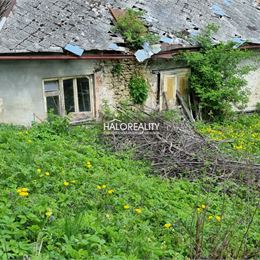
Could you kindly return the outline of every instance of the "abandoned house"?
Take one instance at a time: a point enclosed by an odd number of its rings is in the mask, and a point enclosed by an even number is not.
[[[231,40],[237,43],[237,47],[252,49],[258,56],[260,48],[260,12],[259,1],[253,0],[209,0],[205,1],[195,0],[156,0],[152,1],[144,0],[4,0],[0,0],[0,123],[8,123],[24,125],[30,125],[33,120],[39,122],[45,119],[50,108],[60,115],[69,114],[76,121],[99,118],[103,102],[114,107],[119,101],[129,98],[128,82],[132,74],[141,70],[149,84],[149,96],[144,106],[155,109],[165,109],[164,98],[172,109],[176,104],[176,90],[184,96],[188,84],[189,68],[175,62],[172,57],[181,50],[196,50],[197,46],[188,40],[190,35],[196,35],[209,23],[219,24],[220,29],[214,36],[215,42]],[[149,31],[159,36],[158,44],[152,46],[145,46],[136,52],[130,50],[120,34],[114,32],[114,22],[118,14],[128,8],[144,11],[142,18]],[[248,84],[251,94],[247,109],[252,111],[260,100],[260,68],[258,62],[257,69],[247,76]],[[118,67],[120,63],[120,71],[117,76],[113,71]]]

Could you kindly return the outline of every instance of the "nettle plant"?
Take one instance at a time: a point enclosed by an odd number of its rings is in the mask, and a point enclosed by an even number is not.
[[[147,28],[143,22],[140,18],[144,13],[141,11],[139,11],[131,9],[127,9],[125,13],[117,19],[115,28],[115,32],[116,32],[120,33],[130,48],[136,49],[141,48],[144,43],[147,42],[151,44],[156,43],[159,39],[159,37],[149,32]]]
[[[221,120],[232,114],[232,104],[233,104],[243,107],[248,100],[248,91],[245,86],[247,82],[244,77],[247,74],[254,69],[252,66],[245,65],[241,66],[241,61],[242,61],[252,56],[251,52],[237,48],[235,42],[221,42],[217,45],[213,43],[212,34],[218,32],[218,27],[213,24],[207,26],[205,30],[202,33],[195,37],[196,42],[201,46],[201,50],[198,52],[185,52],[178,58],[186,63],[191,69],[190,83],[191,91],[191,97],[193,105],[193,112],[198,119],[211,120]]]
[[[147,100],[149,88],[147,83],[143,75],[139,74],[134,74],[131,78],[129,82],[129,86],[130,96],[131,96],[134,103],[135,104],[142,105]]]

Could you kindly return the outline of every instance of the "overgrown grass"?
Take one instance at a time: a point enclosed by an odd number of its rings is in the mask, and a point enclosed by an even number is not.
[[[69,127],[65,121],[55,119],[51,122],[25,129],[6,126],[0,126],[0,187],[1,191],[0,204],[0,259],[21,259],[27,255],[32,259],[184,259],[199,257],[221,256],[225,258],[241,258],[255,256],[259,239],[259,212],[254,211],[258,203],[255,194],[242,187],[238,188],[232,183],[226,183],[221,186],[183,180],[168,180],[150,175],[151,169],[146,163],[132,160],[130,154],[111,154],[104,150],[99,140],[99,132],[96,128]]]
[[[253,114],[251,115],[239,115],[229,120],[227,120],[221,123],[210,123],[212,124],[197,123],[197,127],[201,133],[207,135],[210,139],[219,143],[220,148],[227,153],[231,154],[238,158],[247,158],[251,159],[256,160],[260,163],[260,116],[257,114]]]

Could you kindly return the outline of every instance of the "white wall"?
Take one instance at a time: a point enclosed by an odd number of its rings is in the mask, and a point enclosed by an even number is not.
[[[5,123],[23,125],[30,125],[35,118],[34,114],[41,119],[46,119],[42,81],[44,79],[59,77],[74,76],[80,76],[93,74],[95,69],[96,63],[92,61],[0,61],[0,123]]]

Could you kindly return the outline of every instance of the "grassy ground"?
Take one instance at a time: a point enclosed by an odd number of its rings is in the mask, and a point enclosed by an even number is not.
[[[99,141],[97,130],[78,127],[70,128],[59,120],[55,120],[50,124],[37,125],[30,129],[22,129],[6,126],[0,126],[0,187],[1,191],[0,202],[0,259],[18,259],[28,255],[32,259],[186,259],[197,256],[211,256],[245,258],[243,257],[255,255],[260,232],[259,213],[255,209],[257,202],[254,194],[244,187],[237,187],[233,182],[220,185],[212,184],[208,181],[204,183],[184,180],[167,180],[152,176],[149,165],[131,159],[131,154],[111,154],[104,150]]]
[[[256,114],[253,114],[248,116],[244,115],[238,115],[234,118],[221,123],[207,124],[201,123],[197,123],[197,126],[200,132],[208,136],[211,140],[215,141],[220,144],[221,149],[226,152],[233,155],[238,158],[250,158],[259,162],[260,162],[260,116]]]

